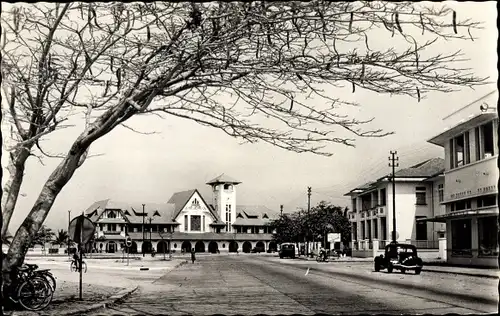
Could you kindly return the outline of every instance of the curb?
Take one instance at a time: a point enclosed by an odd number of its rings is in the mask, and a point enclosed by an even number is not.
[[[477,273],[464,272],[456,271],[450,271],[435,269],[427,269],[425,263],[424,262],[424,266],[422,272],[440,273],[449,274],[462,275],[466,276],[477,277],[493,279],[500,279],[500,276],[496,276],[487,274]],[[340,261],[331,261],[329,262],[346,263],[362,263],[371,262],[369,261],[358,261],[350,260],[342,261],[338,260]],[[305,258],[298,258],[299,260],[306,261],[315,261],[313,260],[309,260]],[[433,265],[430,267],[434,267]]]
[[[442,270],[426,269],[424,265],[422,272],[440,273],[451,274],[468,276],[486,278],[495,279],[499,279],[499,276],[495,276],[486,274],[474,273],[461,272],[447,271]]]
[[[85,314],[102,308],[106,308],[110,306],[111,305],[115,304],[124,299],[136,291],[136,290],[140,287],[136,286],[135,287],[123,290],[115,294],[108,299],[102,303],[99,303],[91,305],[86,308],[75,311],[72,311],[64,313],[60,313],[59,315],[63,316],[78,315]]]
[[[76,315],[80,315],[88,313],[99,309],[104,308],[116,303],[130,295],[138,289],[138,286],[122,290],[112,296],[103,302],[90,305],[90,306],[76,310],[64,312],[61,312],[57,315],[65,316]],[[10,316],[39,316],[47,314],[43,311],[36,312],[26,311],[15,311],[10,314]]]

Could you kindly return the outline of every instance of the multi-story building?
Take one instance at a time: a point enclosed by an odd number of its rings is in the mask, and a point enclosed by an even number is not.
[[[437,249],[439,237],[444,236],[445,228],[443,224],[436,223],[416,222],[421,218],[430,218],[444,213],[444,209],[440,206],[439,202],[443,197],[443,178],[444,162],[443,158],[433,158],[408,168],[399,170],[395,174],[396,235],[397,242],[410,242],[420,248]],[[352,225],[352,242],[353,256],[372,256],[378,249],[382,249],[392,240],[393,222],[393,203],[392,184],[390,176],[385,176],[356,188],[344,195],[351,196],[352,207],[348,214],[349,219]]]
[[[132,246],[129,251],[133,253],[150,253],[153,248],[159,253],[174,251],[189,251],[193,248],[198,252],[234,252],[238,251],[249,252],[255,247],[262,251],[277,251],[277,245],[272,239],[272,231],[268,224],[280,214],[263,206],[245,206],[236,204],[236,186],[241,183],[226,175],[222,175],[206,183],[212,187],[213,197],[213,204],[208,204],[197,189],[174,193],[166,203],[151,203],[137,204],[107,200],[95,202],[84,212],[97,226],[96,236],[94,246],[97,251],[108,252],[115,252],[125,250],[123,245],[125,236],[130,236],[132,240]]]
[[[452,126],[433,138],[429,142],[443,147],[445,152],[445,169],[444,202],[446,213],[427,220],[429,221],[446,223],[447,261],[454,264],[486,266],[497,267],[499,250],[498,243],[498,219],[499,209],[497,204],[499,171],[497,163],[498,159],[498,115],[495,111],[499,93],[496,90],[463,107],[445,118]]]

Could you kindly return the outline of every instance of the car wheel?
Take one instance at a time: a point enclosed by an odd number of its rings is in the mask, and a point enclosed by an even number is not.
[[[421,273],[421,268],[417,268],[415,271],[415,274],[418,275]]]
[[[388,273],[392,273],[393,272],[393,268],[392,264],[389,264],[388,268],[387,266],[387,271]]]

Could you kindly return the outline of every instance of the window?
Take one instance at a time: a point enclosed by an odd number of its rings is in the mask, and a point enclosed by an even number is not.
[[[355,241],[357,241],[358,240],[357,235],[358,237],[357,230],[357,224],[358,223],[354,222],[352,224],[352,229],[353,235],[352,239]]]
[[[372,234],[371,225],[371,220],[369,220],[366,222],[367,226],[367,231],[368,239],[370,240],[372,239],[372,235],[370,234]]]
[[[427,240],[427,222],[423,221],[418,221],[418,219],[425,218],[427,217],[425,216],[416,216],[416,240]]]
[[[116,218],[116,213],[113,211],[109,211],[108,214],[108,218]]]
[[[205,231],[205,215],[203,215],[202,218],[202,231]]]
[[[103,224],[99,224],[99,230],[102,231],[103,231]]]
[[[377,219],[373,219],[373,237],[374,239],[378,239],[378,223]]]
[[[481,142],[480,133],[480,129],[481,128],[477,127],[475,129],[475,143],[476,155],[476,159],[477,161],[482,159],[481,152]]]
[[[352,200],[352,208],[353,212],[357,212],[357,207],[356,198],[355,198],[353,199]]]
[[[462,220],[451,220],[452,242],[452,255],[461,256],[461,255],[470,256],[472,253],[471,246],[472,242],[471,223],[471,219],[466,219]]]
[[[387,200],[387,193],[385,188],[384,188],[380,190],[380,206],[386,206]]]
[[[469,132],[465,132],[464,134],[459,135],[454,138],[450,140],[450,169],[451,169],[470,163],[470,147]]]
[[[469,199],[465,200],[463,200],[455,202],[451,204],[451,210],[452,212],[457,211],[470,210],[471,208],[471,200]]]
[[[386,223],[386,219],[385,217],[381,217],[380,219],[381,233],[381,239],[383,240],[387,240],[387,232]]]
[[[198,208],[200,205],[199,201],[197,200],[199,199],[194,198],[192,203],[192,207],[194,208]]]
[[[361,235],[362,239],[361,237],[362,240],[366,239],[365,224],[365,223],[363,220],[361,223]]]
[[[479,250],[479,256],[491,256],[498,257],[499,252],[497,231],[498,232],[498,216],[491,216],[489,217],[478,218]]]
[[[185,215],[184,218],[184,231],[188,231],[188,215]]]
[[[483,152],[482,159],[490,157],[494,155],[494,150],[493,131],[493,122],[488,123],[481,126],[481,136],[482,140],[480,144],[481,144],[482,154]]]
[[[191,215],[191,231],[201,231],[201,216],[199,215]]]
[[[489,196],[485,196],[479,197],[477,199],[477,208],[494,206],[497,204],[497,196],[495,195],[487,195]]]
[[[233,187],[229,184],[224,184],[224,190],[231,190],[232,188]]]
[[[426,187],[416,187],[416,204],[419,205],[426,205]]]
[[[444,184],[439,184],[438,187],[438,200],[439,202],[443,202],[444,200]]]

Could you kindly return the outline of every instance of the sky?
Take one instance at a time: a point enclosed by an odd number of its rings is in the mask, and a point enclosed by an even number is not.
[[[337,97],[358,102],[362,106],[349,110],[359,119],[375,118],[371,126],[395,133],[383,138],[357,138],[355,147],[336,145],[330,148],[333,154],[330,158],[307,153],[297,154],[262,143],[244,145],[220,131],[175,117],[160,118],[143,116],[131,118],[129,125],[144,132],[157,132],[153,135],[140,135],[120,126],[91,146],[91,154],[96,156],[88,159],[58,196],[44,224],[54,229],[67,228],[69,210],[73,218],[96,201],[106,199],[135,203],[166,203],[173,193],[197,188],[208,202],[213,199],[206,182],[224,173],[242,182],[237,187],[237,204],[252,205],[264,205],[277,211],[282,203],[286,212],[307,207],[307,186],[312,187],[311,206],[324,200],[337,205],[348,206],[350,200],[343,195],[353,188],[390,172],[388,157],[391,150],[398,151],[400,168],[408,167],[421,161],[435,157],[444,157],[443,149],[426,141],[439,133],[451,122],[442,120],[448,114],[477,99],[496,88],[498,31],[496,25],[496,2],[444,2],[460,14],[484,22],[484,29],[473,32],[479,39],[473,41],[449,41],[436,46],[432,52],[461,50],[470,59],[467,63],[479,77],[489,76],[494,83],[471,90],[467,88],[450,94],[432,93],[419,103],[413,98],[377,94],[359,89],[352,95],[350,87],[333,91]],[[28,213],[49,175],[59,163],[59,159],[44,159],[44,165],[32,158],[27,163],[24,181],[9,231],[15,232]],[[52,152],[66,152],[69,145],[82,130],[75,128],[52,134],[44,144]],[[2,167],[6,166],[5,150],[2,156]]]

